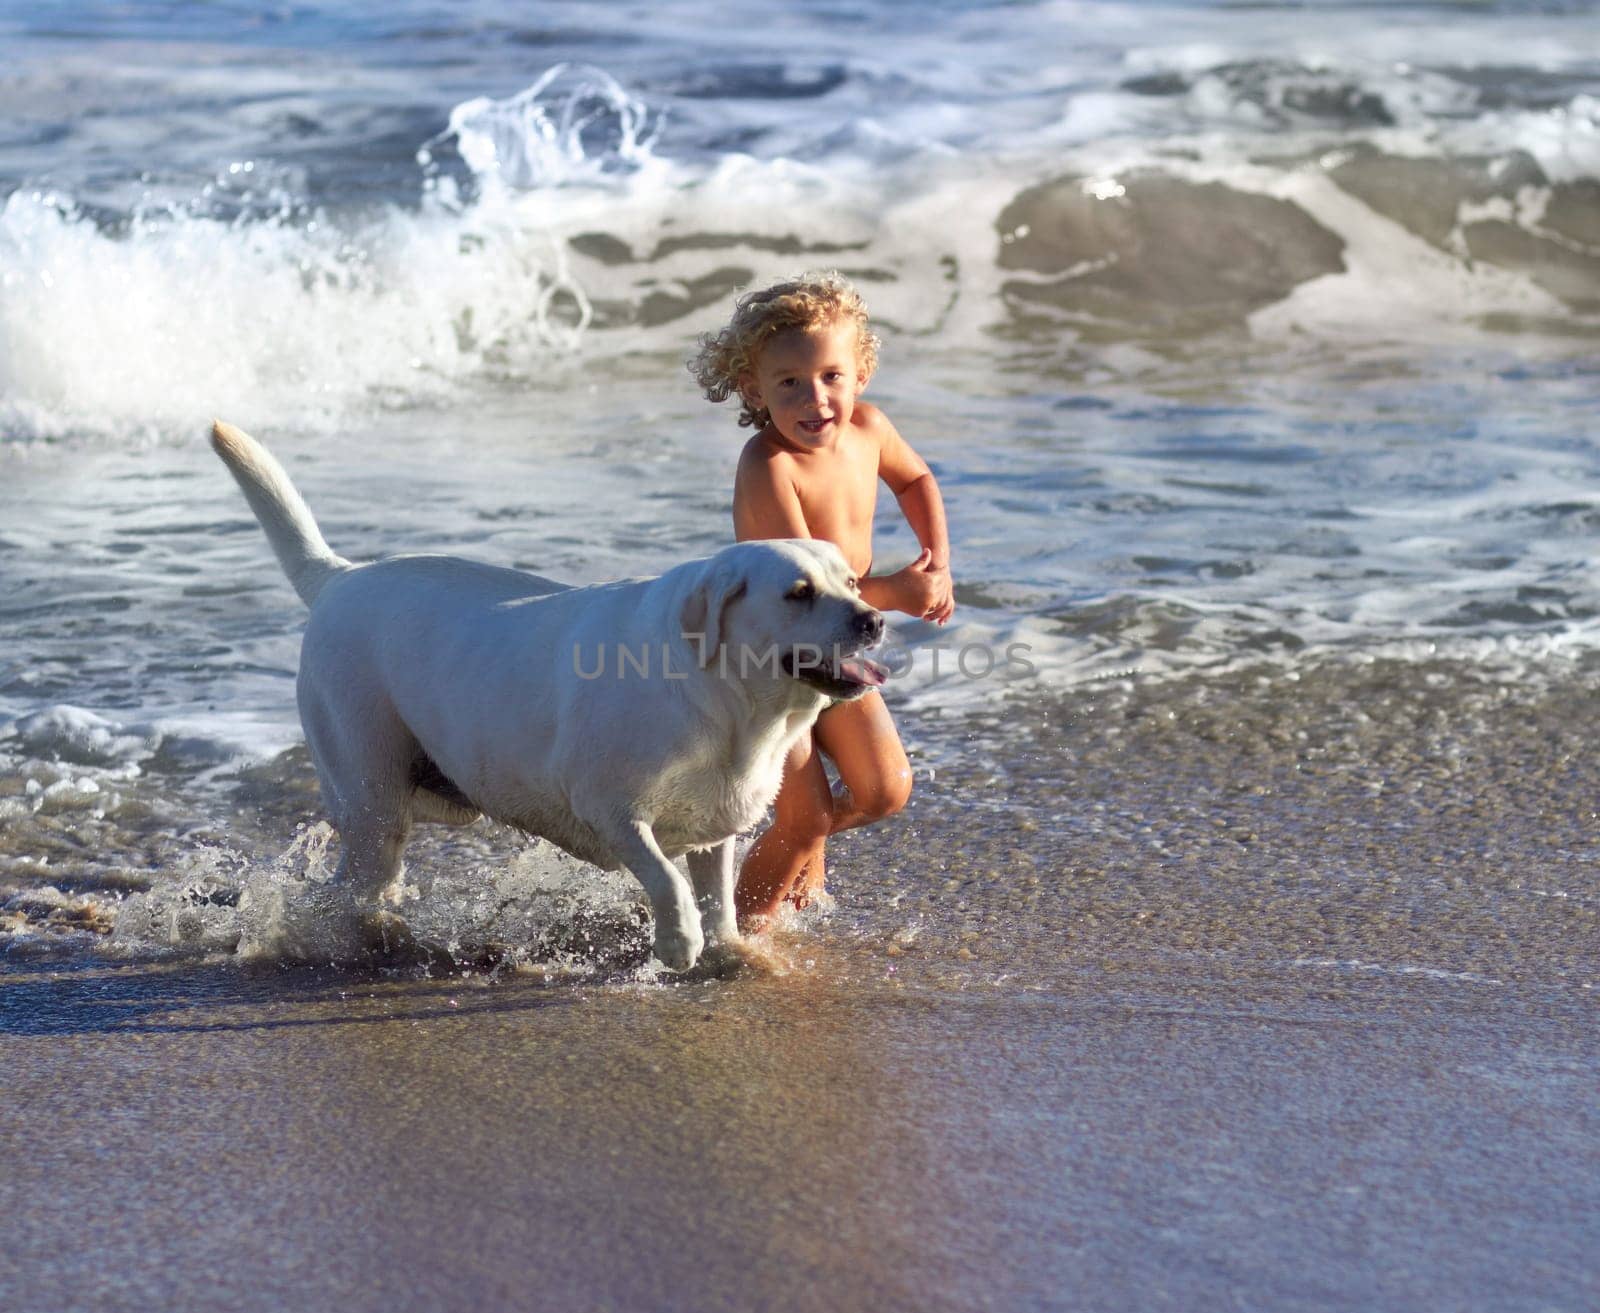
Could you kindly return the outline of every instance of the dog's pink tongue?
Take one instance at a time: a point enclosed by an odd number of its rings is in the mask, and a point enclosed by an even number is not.
[[[840,663],[840,672],[848,679],[875,687],[885,685],[887,678],[887,668],[865,657],[844,658]]]

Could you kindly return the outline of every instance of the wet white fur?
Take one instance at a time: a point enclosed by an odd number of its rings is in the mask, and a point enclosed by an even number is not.
[[[594,865],[633,872],[655,910],[655,955],[671,969],[687,969],[708,945],[725,951],[739,941],[733,914],[733,837],[758,821],[778,789],[785,754],[828,702],[823,693],[766,665],[742,674],[739,661],[718,662],[717,648],[765,653],[775,646],[858,647],[864,612],[843,557],[832,544],[802,540],[739,544],[656,577],[574,589],[528,574],[444,556],[401,557],[358,566],[332,553],[283,470],[259,442],[219,421],[212,444],[237,479],[294,587],[311,609],[301,655],[297,694],[301,719],[342,849],[337,881],[344,897],[330,930],[340,951],[358,951],[371,936],[380,893],[399,876],[403,846],[414,821],[471,822],[482,813],[546,838]],[[650,655],[650,678],[619,667],[618,648]],[[418,768],[425,756],[448,782],[429,789]],[[813,603],[798,606],[790,594],[803,578],[817,591]],[[690,880],[669,860],[687,852]]]

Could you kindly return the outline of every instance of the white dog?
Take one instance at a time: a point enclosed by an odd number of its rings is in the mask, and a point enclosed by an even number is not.
[[[357,566],[332,553],[283,469],[257,441],[218,421],[211,442],[245,493],[289,579],[311,610],[301,653],[297,698],[303,727],[343,849],[336,882],[346,892],[337,941],[357,949],[372,938],[378,895],[399,876],[403,848],[413,821],[472,822],[482,814],[540,836],[602,869],[627,868],[645,888],[655,915],[654,954],[670,969],[687,969],[706,947],[735,945],[733,837],[758,821],[778,789],[785,755],[831,699],[857,697],[886,679],[883,668],[858,654],[882,636],[883,617],[861,601],[844,557],[832,543],[804,540],[742,543],[657,577],[573,589],[529,574],[444,556],[401,557]],[[670,859],[688,853],[689,882]]]

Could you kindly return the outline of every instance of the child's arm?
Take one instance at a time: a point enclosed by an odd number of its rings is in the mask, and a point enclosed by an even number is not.
[[[925,463],[884,418],[879,463],[879,475],[890,488],[923,549],[917,561],[880,581],[862,580],[862,595],[870,604],[877,605],[867,586],[878,582],[894,594],[894,601],[885,601],[894,608],[943,625],[954,612],[948,532],[942,497],[935,478]]]

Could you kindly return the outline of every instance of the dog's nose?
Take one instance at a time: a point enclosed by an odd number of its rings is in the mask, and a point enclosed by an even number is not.
[[[875,643],[883,636],[885,625],[884,617],[875,610],[866,610],[857,614],[854,624],[857,632],[870,643]]]

